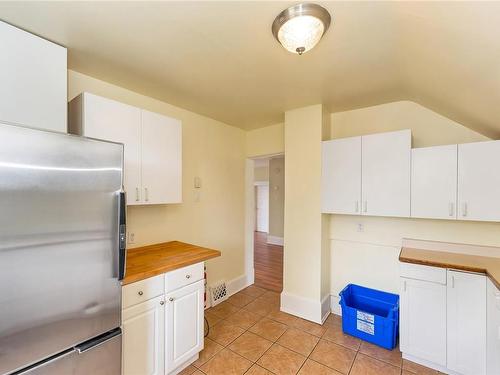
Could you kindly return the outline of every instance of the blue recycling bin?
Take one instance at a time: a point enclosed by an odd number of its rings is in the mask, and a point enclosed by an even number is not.
[[[340,293],[340,303],[342,310],[342,324],[343,332],[384,348],[391,350],[396,346],[399,327],[399,295],[389,293],[353,284],[348,284]]]

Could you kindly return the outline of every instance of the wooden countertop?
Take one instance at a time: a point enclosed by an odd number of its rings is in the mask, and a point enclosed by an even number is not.
[[[399,260],[402,262],[418,264],[443,268],[447,268],[461,270],[486,274],[496,286],[500,290],[500,258],[449,252],[417,249],[403,247],[400,253]]]
[[[137,248],[129,249],[127,253],[125,278],[122,282],[122,286],[128,284],[173,270],[220,256],[221,252],[219,251],[177,241],[171,241]]]

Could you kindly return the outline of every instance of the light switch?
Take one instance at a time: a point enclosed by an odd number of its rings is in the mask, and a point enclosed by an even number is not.
[[[194,188],[201,188],[201,178],[199,177],[195,177],[194,180]]]

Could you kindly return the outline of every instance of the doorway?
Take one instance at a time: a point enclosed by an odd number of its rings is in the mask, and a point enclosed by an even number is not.
[[[254,284],[260,287],[281,293],[283,286],[283,237],[284,215],[284,155],[270,157],[254,159],[254,196],[255,218],[253,246]]]

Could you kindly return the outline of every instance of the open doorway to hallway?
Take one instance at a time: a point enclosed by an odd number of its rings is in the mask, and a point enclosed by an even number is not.
[[[283,286],[283,238],[284,216],[284,173],[285,163],[283,155],[273,157],[256,159],[254,163],[255,217],[254,236],[254,269],[255,285],[278,292],[282,292]]]

